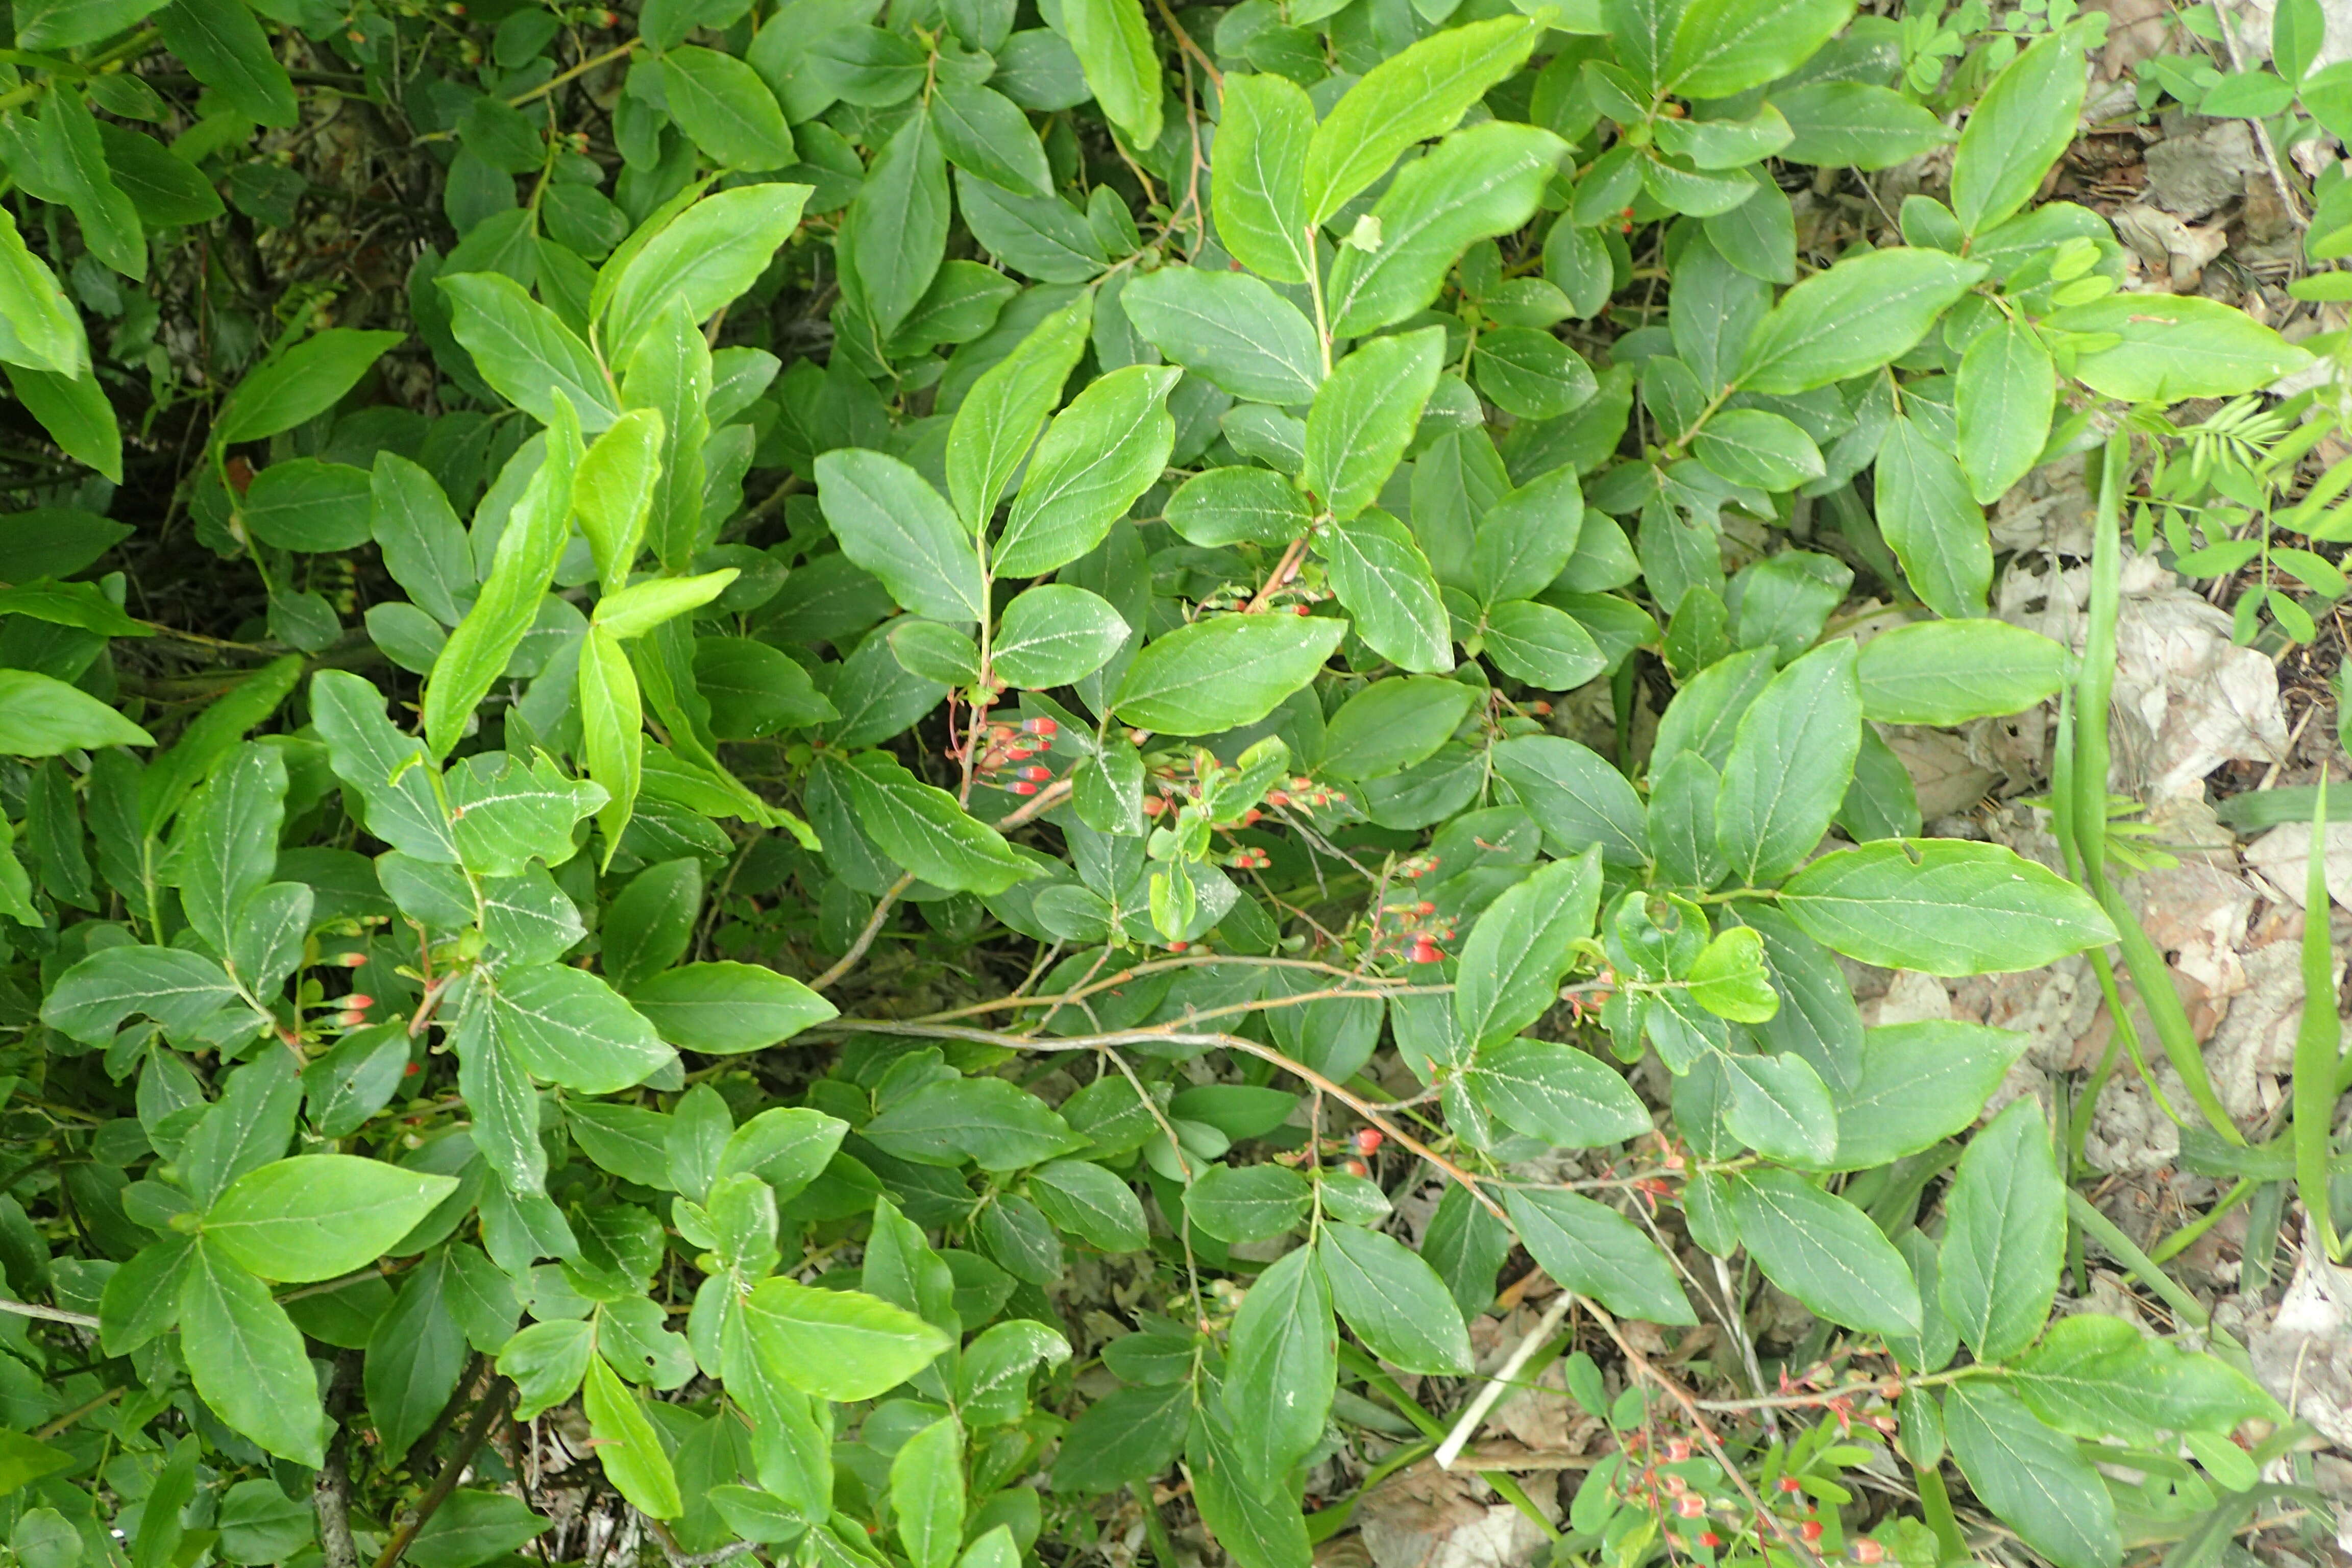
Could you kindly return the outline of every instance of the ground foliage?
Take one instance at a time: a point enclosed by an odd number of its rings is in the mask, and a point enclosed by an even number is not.
[[[2222,1333],[2167,1339],[2095,1311],[2049,1321],[2070,1245],[2165,1276],[2071,1187],[2082,1134],[2029,1094],[1978,1125],[2024,1041],[1965,1022],[1864,1028],[1843,961],[1945,976],[2023,971],[2117,943],[2129,977],[2173,993],[2110,880],[2105,718],[2123,539],[2251,578],[2240,629],[2309,638],[2336,539],[2345,477],[2297,466],[2331,427],[2335,337],[2294,343],[2227,302],[2147,290],[2103,216],[2040,194],[2076,132],[2099,16],[1857,15],[1850,0],[1247,0],[1220,11],[1118,0],[649,0],[640,13],[274,0],[17,0],[0,73],[0,339],[29,509],[0,520],[0,877],[10,1151],[0,1215],[0,1519],[25,1564],[530,1561],[586,1542],[534,1510],[554,1430],[629,1508],[598,1551],[883,1568],[1003,1568],[1082,1556],[1116,1492],[1134,1488],[1163,1568],[1182,1516],[1244,1568],[1302,1568],[1355,1504],[1321,1489],[1335,1454],[1422,1460],[1475,1389],[1468,1322],[1535,1269],[1562,1289],[1538,1349],[1609,1434],[1564,1519],[1497,1474],[1570,1562],[1954,1561],[1992,1542],[2077,1568],[2160,1547],[2205,1561],[2262,1509],[2315,1507],[2287,1460],[2305,1440]],[[1883,725],[1952,725],[2058,698],[2054,865],[1923,827]],[[2099,500],[2085,649],[1989,618],[1991,505],[2042,461],[2088,453]],[[2291,151],[2345,112],[2316,5],[2285,0],[2267,70],[2152,65],[2137,101],[2258,115]],[[2321,920],[2290,1133],[2242,1157],[2295,1183],[2325,1250],[2340,1050]],[[1859,234],[1790,199],[1902,164],[1927,188]],[[2153,991],[2146,1017],[2215,1142],[2245,1142]],[[2287,186],[2319,262],[2352,220],[2352,181]],[[1812,1322],[1759,1358],[1746,1308],[1769,1286]],[[1706,1321],[1714,1349],[1660,1366],[1658,1346]],[[2242,398],[2191,432],[2168,405]]]

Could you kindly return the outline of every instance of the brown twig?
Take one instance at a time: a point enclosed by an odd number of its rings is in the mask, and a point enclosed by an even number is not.
[[[361,1357],[353,1352],[339,1353],[327,1397],[327,1409],[336,1426],[313,1487],[313,1500],[325,1568],[358,1568],[359,1557],[351,1525],[351,1480],[349,1456],[352,1439],[351,1424],[341,1418],[361,1382]]]
[[[1182,52],[1191,56],[1202,68],[1222,96],[1223,76],[1219,68],[1205,54],[1181,26],[1165,0],[1153,1],[1166,26],[1174,36]]]
[[[859,962],[873,944],[897,900],[918,879],[910,872],[904,875],[881,896],[870,918],[840,960],[808,983],[810,989],[822,992],[841,979]]]
[[[374,1563],[373,1568],[394,1568],[422,1530],[456,1488],[474,1458],[506,1409],[515,1386],[502,1376],[495,1381],[492,1390],[477,1411],[462,1436],[458,1447],[420,1502],[415,1515],[395,1533]]]

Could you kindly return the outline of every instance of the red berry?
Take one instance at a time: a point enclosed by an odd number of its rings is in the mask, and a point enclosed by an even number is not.
[[[1875,1564],[1881,1563],[1886,1554],[1883,1544],[1870,1538],[1862,1538],[1849,1544],[1848,1554],[1851,1560],[1860,1564]]]
[[[1025,780],[1041,781],[1049,779],[1053,776],[1052,770],[1048,766],[1034,764],[1020,769],[1018,776]]]
[[[1784,1476],[1778,1481],[1778,1488],[1781,1492],[1793,1494],[1801,1490],[1801,1483],[1797,1478]]]
[[[1268,805],[1279,808],[1289,805],[1289,797],[1286,792],[1280,790],[1272,790],[1267,792],[1265,798]]]
[[[1035,783],[1025,780],[1020,780],[1008,786],[1013,794],[1024,796],[1037,795],[1039,787]]]
[[[1818,1521],[1807,1520],[1799,1526],[1800,1538],[1809,1544],[1816,1542],[1822,1538],[1823,1527]]]
[[[1363,1128],[1354,1134],[1354,1144],[1359,1153],[1368,1157],[1375,1153],[1381,1145],[1385,1135],[1378,1128]]]
[[[1348,1175],[1361,1177],[1368,1175],[1368,1167],[1361,1160],[1350,1159],[1343,1163],[1342,1169]]]
[[[353,952],[341,954],[337,961],[346,968],[356,968],[364,965],[367,961],[367,954],[362,952]]]
[[[1706,1511],[1706,1499],[1695,1493],[1685,1493],[1676,1498],[1675,1511],[1678,1517],[1692,1519],[1702,1517]]]
[[[1718,1547],[1722,1544],[1721,1538],[1713,1531],[1702,1532],[1698,1542],[1702,1547],[1712,1549]]]
[[[1057,721],[1049,716],[1024,720],[1021,727],[1026,733],[1048,737],[1055,735],[1058,729]]]

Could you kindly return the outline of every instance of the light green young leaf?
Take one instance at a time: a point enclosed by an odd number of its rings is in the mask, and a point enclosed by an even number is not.
[[[314,1468],[321,1463],[327,1425],[302,1335],[260,1280],[207,1239],[193,1249],[178,1300],[181,1343],[192,1380],[207,1405],[230,1427],[278,1457]]]
[[[1478,1103],[1510,1128],[1559,1148],[1596,1147],[1624,1142],[1651,1129],[1649,1111],[1622,1075],[1586,1052],[1568,1044],[1521,1037],[1479,1051],[1465,1079]]]
[[[11,348],[6,356],[13,363],[69,378],[79,376],[89,366],[88,342],[81,320],[48,266],[26,249],[12,215],[0,214],[0,316],[7,324]]]
[[[672,300],[683,300],[688,317],[697,323],[740,295],[765,269],[794,229],[812,187],[786,182],[743,185],[696,202],[634,253],[624,247],[606,264],[610,297],[601,301],[605,342],[616,363],[625,361],[638,338]],[[599,294],[608,288],[604,278],[599,278]]]
[[[1003,576],[1034,577],[1059,568],[1090,552],[1165,469],[1175,437],[1175,421],[1167,409],[1168,397],[1182,373],[1172,368],[1137,364],[1113,372],[1094,381],[1055,417],[1037,444],[992,559],[995,572]]]
[[[740,573],[733,567],[690,577],[652,578],[606,595],[596,605],[591,623],[618,640],[640,637],[655,627],[710,603],[736,581]]]
[[[966,1510],[962,1454],[965,1438],[961,1424],[950,1414],[918,1431],[905,1441],[890,1462],[888,1474],[890,1500],[901,1542],[914,1568],[950,1568],[961,1544]]]
[[[2233,307],[2196,295],[2172,295],[2153,302],[2118,295],[2053,312],[2046,323],[2064,331],[2120,338],[2119,342],[2075,354],[2072,374],[2095,391],[2125,401],[2169,403],[2190,397],[2228,397],[2256,390],[2309,365],[2312,356]]]
[[[795,162],[794,142],[772,93],[749,64],[730,55],[693,46],[672,48],[662,57],[660,67],[667,110],[680,129],[715,163],[723,167],[754,172],[782,167]]]
[[[2278,1406],[2258,1384],[2210,1353],[2190,1352],[2148,1334],[2125,1320],[2095,1312],[2078,1312],[2057,1319],[2032,1349],[2013,1360],[2007,1384],[2042,1421],[2083,1440],[2119,1440],[2139,1447],[2155,1444],[2162,1432],[2231,1432],[2244,1419],[2277,1420]]]
[[[1533,734],[1507,740],[1493,749],[1493,767],[1541,826],[1544,841],[1556,856],[1571,859],[1597,843],[1604,863],[1638,866],[1647,860],[1645,813],[1631,782],[1593,751],[1564,737]]]
[[[676,1518],[686,1510],[671,1460],[654,1425],[639,1403],[639,1396],[619,1380],[602,1355],[591,1356],[585,1369],[583,1403],[604,1475],[626,1501],[642,1512],[657,1519]]]
[[[746,1332],[761,1349],[761,1359],[800,1390],[824,1399],[845,1402],[877,1398],[927,1366],[954,1343],[947,1334],[904,1310],[862,1292],[814,1289],[782,1278],[762,1281],[741,1304]]]
[[[627,996],[631,1006],[649,1020],[662,1037],[681,1047],[712,1055],[738,1054],[772,1046],[837,1014],[837,1009],[802,983],[761,965],[715,961],[668,969],[632,986]]]
[[[1474,1048],[1508,1039],[1538,1021],[1559,1000],[1558,984],[1571,958],[1574,943],[1592,936],[1601,887],[1598,854],[1589,851],[1573,858],[1550,862],[1504,892],[1479,916],[1462,949],[1454,1002],[1465,1037]]]
[[[1436,381],[1443,357],[1444,330],[1433,327],[1369,342],[1339,363],[1316,396],[1307,425],[1304,483],[1338,521],[1347,521],[1370,505],[1403,455]]]
[[[607,798],[597,817],[606,842],[605,862],[609,864],[620,844],[642,784],[643,721],[640,689],[625,651],[609,632],[592,626],[583,645],[577,674],[583,738],[582,763],[592,780],[605,791]]]
[[[675,1053],[657,1037],[651,1024],[597,976],[560,963],[518,965],[477,981],[486,991],[485,1020],[499,1048],[538,1078],[587,1094],[611,1093],[635,1084],[675,1060]]]
[[[68,751],[122,745],[153,746],[153,738],[113,709],[65,682],[29,669],[0,669],[0,754],[28,758],[58,755]]]
[[[1812,57],[1853,15],[1852,0],[1690,0],[1675,27],[1664,66],[1665,89],[1682,97],[1727,99],[1786,75]]]
[[[1956,840],[1897,838],[1825,855],[1800,870],[1783,885],[1780,907],[1805,932],[1832,950],[1866,963],[1944,975],[2022,971],[2116,939],[2114,927],[2095,901],[2073,883],[2000,846]]]
[[[581,451],[580,430],[568,400],[556,395],[544,458],[510,514],[478,598],[444,646],[429,678],[423,707],[427,744],[434,758],[445,758],[461,737],[463,726],[498,679],[533,625],[569,534],[573,474]]]
[[[573,506],[583,531],[590,544],[604,590],[609,595],[624,587],[641,547],[661,468],[661,452],[666,433],[661,414],[656,408],[640,407],[623,414],[587,448],[573,479]],[[385,458],[378,457],[380,473]]]
[[[1381,62],[1347,91],[1312,134],[1304,160],[1303,185],[1307,221],[1318,226],[1360,192],[1378,179],[1408,146],[1445,134],[1486,91],[1522,66],[1544,30],[1539,21],[1507,15],[1439,31]]]
[[[1309,683],[1346,635],[1348,622],[1327,617],[1265,615],[1226,615],[1193,621],[1145,646],[1129,665],[1113,704],[1121,721],[1140,728],[1179,735],[1211,735],[1265,719],[1284,698]]]

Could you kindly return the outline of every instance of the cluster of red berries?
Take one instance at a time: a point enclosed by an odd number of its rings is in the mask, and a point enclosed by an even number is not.
[[[999,722],[990,726],[976,770],[980,782],[1022,796],[1034,795],[1055,776],[1052,767],[1028,760],[1046,751],[1058,729],[1056,720],[1042,717],[1024,720],[1017,726]],[[962,756],[962,748],[950,747],[947,754],[953,760]]]
[[[1273,862],[1270,853],[1263,847],[1246,847],[1234,852],[1224,862],[1228,869],[1262,870],[1271,868]]]
[[[1658,1444],[1656,1460],[1644,1466],[1636,1483],[1622,1492],[1628,1504],[1670,1514],[1678,1521],[1700,1521],[1712,1511],[1735,1516],[1740,1506],[1730,1499],[1712,1499],[1694,1489],[1683,1476],[1657,1469],[1657,1463],[1680,1464],[1693,1458],[1694,1447],[1688,1438],[1668,1437]],[[1664,1533],[1675,1546],[1715,1550],[1725,1545],[1725,1537],[1710,1527],[1687,1535],[1668,1526]],[[1883,1561],[1885,1549],[1874,1541],[1862,1540],[1849,1545],[1846,1555],[1856,1563],[1874,1564]],[[1804,1495],[1801,1479],[1785,1475],[1777,1481],[1778,1493],[1796,1500],[1799,1507],[1811,1513],[1817,1506],[1815,1500]],[[1808,1546],[1821,1542],[1825,1527],[1817,1517],[1785,1521]],[[1775,1532],[1760,1512],[1751,1521],[1759,1549],[1769,1545]],[[1628,1434],[1623,1446],[1629,1459],[1644,1447],[1641,1433]]]
[[[1394,929],[1382,939],[1376,925],[1375,945],[1384,945],[1409,963],[1419,964],[1440,963],[1446,956],[1442,944],[1454,940],[1455,925],[1451,920],[1423,923],[1437,910],[1434,903],[1426,900],[1397,901],[1382,905],[1381,912],[1382,926],[1393,921]]]
[[[1276,807],[1300,805],[1311,810],[1323,809],[1336,804],[1345,804],[1349,798],[1345,793],[1329,788],[1308,777],[1301,775],[1291,778],[1288,787],[1269,790],[1265,797],[1268,805]]]
[[[1341,1169],[1349,1176],[1367,1177],[1370,1172],[1368,1162],[1377,1152],[1384,1141],[1384,1135],[1381,1130],[1368,1127],[1357,1131],[1348,1142],[1356,1153],[1342,1163]]]

